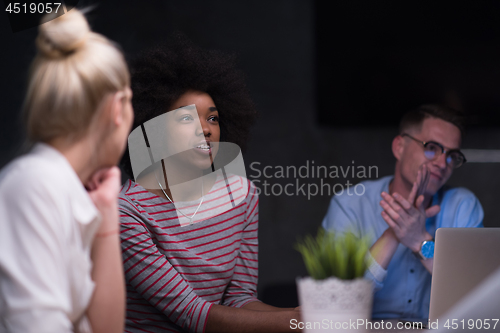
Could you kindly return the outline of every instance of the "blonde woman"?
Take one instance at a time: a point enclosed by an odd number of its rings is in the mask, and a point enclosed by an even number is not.
[[[123,332],[125,304],[123,271],[121,263],[117,202],[121,174],[115,165],[123,152],[133,118],[129,72],[123,56],[114,44],[101,35],[91,32],[84,16],[78,10],[72,10],[60,17],[41,25],[36,42],[38,53],[32,64],[24,108],[27,116],[27,133],[34,146],[30,153],[15,160],[5,167],[0,174],[0,332]]]

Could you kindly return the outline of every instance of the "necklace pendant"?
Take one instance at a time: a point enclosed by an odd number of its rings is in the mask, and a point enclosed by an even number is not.
[[[201,206],[204,200],[203,192],[203,183],[202,181],[201,192],[201,199],[199,204],[197,208],[191,217],[190,217],[185,214],[179,209],[176,207],[174,202],[173,201],[167,194],[160,183],[157,178],[158,184],[164,194],[169,201],[173,204],[176,211],[180,213],[189,220],[189,225],[192,225],[193,223],[193,219],[197,213]],[[156,173],[155,176],[156,178]]]

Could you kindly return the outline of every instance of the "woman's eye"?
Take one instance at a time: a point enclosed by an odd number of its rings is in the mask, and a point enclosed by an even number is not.
[[[217,122],[219,121],[219,117],[217,116],[213,116],[209,118],[210,121]]]
[[[193,117],[190,115],[185,115],[181,117],[178,119],[181,121],[186,121],[193,120]]]

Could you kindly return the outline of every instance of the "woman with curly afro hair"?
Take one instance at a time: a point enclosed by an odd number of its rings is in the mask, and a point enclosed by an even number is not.
[[[136,180],[125,182],[120,194],[121,233],[124,268],[127,282],[127,309],[126,332],[290,332],[290,320],[299,318],[299,312],[293,309],[281,309],[264,304],[257,299],[258,259],[258,197],[256,189],[240,172],[242,164],[240,149],[245,146],[256,112],[247,90],[242,72],[235,68],[235,58],[218,51],[208,51],[197,47],[181,35],[175,35],[166,45],[154,48],[142,54],[132,66],[132,84],[135,119],[127,151],[122,161],[123,168]]]

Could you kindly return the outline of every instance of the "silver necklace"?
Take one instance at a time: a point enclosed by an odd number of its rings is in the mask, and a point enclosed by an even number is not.
[[[193,219],[197,213],[202,204],[204,199],[203,192],[204,191],[203,186],[203,181],[202,179],[201,194],[202,198],[197,208],[191,217],[190,217],[185,214],[179,209],[176,207],[174,202],[173,201],[167,194],[163,188],[161,184],[157,179],[159,185],[162,191],[169,201],[173,204],[175,209],[185,217],[189,220],[189,224],[191,224],[193,223]]]

